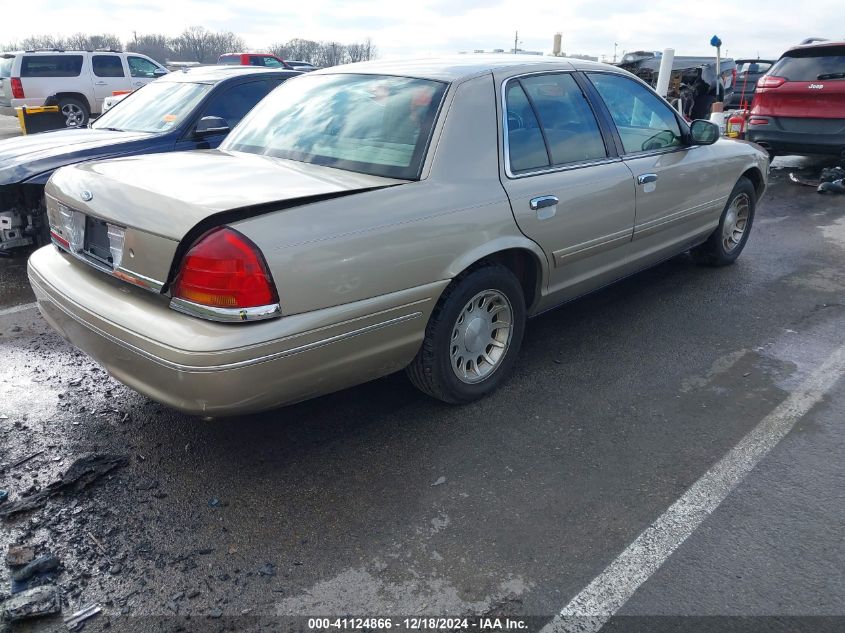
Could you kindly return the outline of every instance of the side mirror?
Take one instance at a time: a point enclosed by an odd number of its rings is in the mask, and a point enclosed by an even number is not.
[[[227,134],[230,130],[229,126],[225,119],[215,116],[206,116],[201,118],[196,127],[195,132],[195,136],[201,137],[222,134]]]
[[[692,122],[690,126],[690,135],[694,144],[701,145],[707,145],[715,143],[720,138],[720,131],[718,126],[707,120],[701,119],[697,119]]]
[[[156,77],[160,77],[165,75],[169,73],[168,72],[165,68],[158,68],[158,67],[154,69],[153,74]]]

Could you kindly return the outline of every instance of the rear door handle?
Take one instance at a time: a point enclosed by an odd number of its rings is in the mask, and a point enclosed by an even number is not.
[[[646,174],[642,174],[637,177],[638,184],[643,185],[648,183],[652,183],[657,182],[658,178],[657,174],[651,173]]]
[[[531,209],[537,212],[537,218],[540,220],[544,220],[553,217],[556,213],[559,200],[556,196],[550,195],[536,197],[531,199],[529,203]]]
[[[101,81],[97,82],[96,81],[95,85],[102,86],[107,85],[107,82]]]
[[[551,195],[546,195],[533,198],[530,201],[530,208],[536,211],[548,207],[555,206],[559,203],[559,199],[555,196]]]

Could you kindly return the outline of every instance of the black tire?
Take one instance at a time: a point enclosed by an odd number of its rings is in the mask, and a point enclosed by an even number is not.
[[[689,251],[695,263],[711,266],[725,266],[733,263],[739,257],[747,242],[752,228],[756,207],[756,191],[751,181],[744,177],[740,177],[731,194],[721,215],[718,226],[705,242]],[[732,222],[729,212],[735,204],[742,204],[743,200],[747,205],[747,215],[741,237],[729,249],[726,240],[730,243],[733,238],[725,238],[726,222]]]
[[[73,97],[61,97],[58,102],[59,111],[64,115],[66,128],[78,128],[86,126],[90,118],[90,112],[87,104],[81,100]]]
[[[526,318],[525,300],[521,285],[511,271],[499,264],[487,263],[469,270],[453,280],[441,296],[428,322],[423,343],[416,357],[405,371],[414,385],[423,392],[439,400],[453,404],[467,403],[484,397],[499,387],[508,376],[517,358],[524,333]],[[452,366],[453,334],[458,326],[458,320],[472,299],[486,291],[492,291],[505,297],[511,312],[511,326],[509,338],[500,357],[487,375],[478,382],[468,383],[461,380]],[[485,354],[490,354],[492,349],[489,345]],[[479,306],[482,315],[485,308]],[[487,313],[492,312],[488,306]]]

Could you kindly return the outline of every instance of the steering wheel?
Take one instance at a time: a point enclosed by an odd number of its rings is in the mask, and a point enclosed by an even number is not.
[[[508,128],[512,130],[516,130],[523,129],[525,126],[523,118],[517,113],[511,110],[507,110],[507,116]]]

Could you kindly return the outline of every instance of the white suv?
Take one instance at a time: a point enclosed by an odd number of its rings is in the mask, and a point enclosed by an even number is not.
[[[86,125],[90,116],[101,113],[103,100],[117,91],[135,90],[169,71],[149,57],[140,54],[115,51],[72,51],[50,50],[0,53],[0,114],[15,115],[14,107],[43,105],[48,97],[54,95],[69,127],[80,127]]]

